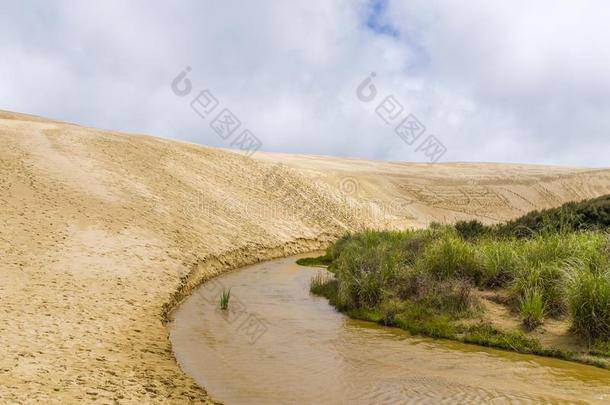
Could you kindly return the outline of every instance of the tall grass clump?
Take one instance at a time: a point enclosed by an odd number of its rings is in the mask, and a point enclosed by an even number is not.
[[[533,329],[542,324],[544,318],[545,306],[542,293],[537,288],[532,288],[525,292],[520,299],[519,306],[519,310],[524,326],[528,329]]]
[[[310,292],[316,295],[325,295],[324,292],[328,287],[328,285],[334,281],[334,277],[328,273],[318,272],[310,281]]]
[[[505,287],[513,278],[518,269],[523,265],[523,261],[519,251],[520,242],[516,240],[504,240],[484,239],[477,245],[481,265],[480,270],[480,286],[490,288]]]
[[[517,303],[529,301],[528,294],[535,290],[541,294],[546,314],[556,318],[568,314],[568,305],[567,282],[577,268],[595,269],[605,266],[608,260],[604,248],[608,241],[604,234],[591,232],[571,233],[560,234],[549,231],[529,239],[516,242],[518,247],[516,252],[520,255],[521,263],[514,271],[510,287]],[[578,267],[572,264],[578,262]]]
[[[477,220],[472,220],[468,221],[458,221],[454,226],[460,237],[467,240],[474,240],[479,238],[485,236],[488,231],[488,229],[484,224]]]
[[[372,307],[378,304],[395,286],[401,273],[404,269],[404,256],[399,243],[409,235],[396,232],[376,232],[366,231],[353,238],[342,246],[340,255],[337,259],[335,265],[335,272],[338,283],[338,303],[345,308]]]
[[[560,265],[552,263],[541,264],[537,263],[526,263],[523,267],[518,269],[512,282],[510,287],[513,295],[518,303],[531,300],[531,296],[533,291],[540,294],[544,308],[548,314],[554,317],[559,317],[565,314],[567,309],[566,284],[566,273]]]
[[[523,242],[520,252],[526,262],[532,265],[537,265],[547,263],[559,262],[571,258],[579,250],[575,238],[571,235],[564,235],[556,233],[549,233],[547,234],[539,234],[532,238]]]
[[[219,305],[221,310],[227,310],[228,308],[231,295],[231,290],[230,288],[227,290],[223,289],[222,293],[221,291],[220,301]]]
[[[610,340],[610,271],[607,269],[603,271],[599,271],[581,268],[580,271],[576,271],[571,278],[568,291],[569,306],[572,319],[572,326],[574,331],[590,341],[598,340]]]
[[[444,280],[440,280],[434,275],[427,273],[414,272],[409,275],[407,287],[399,297],[408,300],[412,303],[416,303],[437,313],[443,313],[455,318],[457,318],[468,315],[475,308],[476,301],[472,293],[472,285],[470,281],[464,279],[456,278]]]
[[[446,234],[438,239],[430,243],[426,248],[415,265],[416,269],[421,272],[425,272],[435,276],[439,280],[445,280],[451,278],[471,279],[479,284],[481,277],[481,267],[477,258],[475,249],[471,243],[463,240],[456,235]]]

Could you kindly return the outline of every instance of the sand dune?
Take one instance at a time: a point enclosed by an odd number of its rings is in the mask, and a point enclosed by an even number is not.
[[[257,153],[250,159],[239,153],[152,137],[104,131],[16,113],[0,112],[0,202],[0,250],[1,254],[0,289],[0,402],[72,402],[95,399],[109,403],[208,401],[207,393],[181,372],[174,360],[162,319],[171,315],[170,309],[202,280],[227,269],[261,260],[323,247],[328,241],[347,230],[369,227],[421,227],[430,222],[474,218],[489,222],[512,218],[530,210],[610,193],[610,170],[498,164],[409,164],[313,156]]]

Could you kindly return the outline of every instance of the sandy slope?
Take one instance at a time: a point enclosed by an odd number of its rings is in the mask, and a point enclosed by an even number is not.
[[[610,193],[610,170],[591,170],[536,166],[485,164],[415,164],[378,162],[350,159],[258,153],[251,159],[236,153],[150,137],[103,131],[15,113],[0,112],[0,314],[0,402],[68,401],[93,400],[122,403],[208,400],[204,391],[183,375],[173,358],[162,316],[197,283],[217,272],[259,260],[318,248],[345,230],[367,226],[388,227],[422,226],[432,220],[443,221],[474,217],[489,221],[513,217],[532,209]]]

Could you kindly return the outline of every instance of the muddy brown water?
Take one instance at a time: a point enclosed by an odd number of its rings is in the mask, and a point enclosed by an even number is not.
[[[415,337],[401,330],[350,319],[334,310],[324,298],[312,296],[308,288],[311,277],[320,270],[295,265],[295,256],[251,266],[221,276],[203,285],[176,310],[170,332],[174,353],[182,369],[209,392],[212,397],[227,404],[321,403],[386,404],[409,403],[433,404],[476,403],[508,404],[517,403],[610,403],[610,371],[560,360],[518,354],[452,342]],[[218,296],[222,288],[231,287],[230,311],[219,311]]]

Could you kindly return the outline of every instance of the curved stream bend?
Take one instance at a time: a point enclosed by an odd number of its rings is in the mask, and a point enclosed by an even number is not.
[[[349,319],[335,311],[325,299],[311,296],[308,288],[310,278],[319,270],[297,266],[294,257],[254,265],[219,277],[203,285],[176,310],[174,322],[170,325],[170,336],[176,357],[183,370],[208,390],[212,397],[228,404],[279,403],[419,403],[539,403],[610,402],[610,371],[558,360],[516,354],[456,343],[413,337],[400,330]],[[222,288],[231,287],[230,312],[218,311],[218,296]]]

